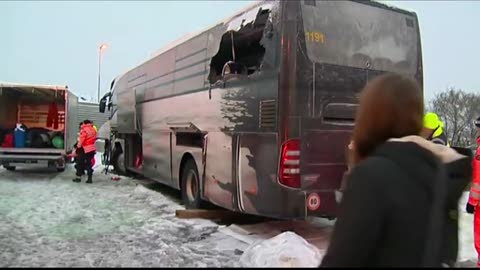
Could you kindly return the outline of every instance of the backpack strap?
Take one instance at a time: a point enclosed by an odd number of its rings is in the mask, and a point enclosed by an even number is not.
[[[440,127],[440,126],[441,125],[437,126],[429,136],[429,137],[426,139],[430,141],[431,139],[432,141],[433,136],[435,133]]]

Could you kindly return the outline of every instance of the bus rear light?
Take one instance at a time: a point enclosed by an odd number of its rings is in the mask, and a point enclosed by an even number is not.
[[[279,182],[284,185],[293,188],[301,188],[300,173],[300,141],[297,139],[293,139],[285,142],[282,146],[279,168]]]
[[[290,168],[286,169],[283,169],[283,173],[286,174],[298,174],[300,173],[300,169],[297,169]]]
[[[291,156],[300,156],[300,151],[286,151],[286,156],[290,157]]]
[[[286,160],[285,160],[284,164],[287,165],[299,165],[300,163],[300,161],[298,160],[294,160],[288,159]]]

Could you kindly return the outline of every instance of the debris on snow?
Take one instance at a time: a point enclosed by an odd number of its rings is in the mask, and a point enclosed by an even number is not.
[[[292,232],[285,232],[270,239],[257,242],[247,248],[244,252],[240,259],[240,264],[245,267],[318,267],[324,254],[324,250],[321,251],[314,246],[310,244],[303,238]]]

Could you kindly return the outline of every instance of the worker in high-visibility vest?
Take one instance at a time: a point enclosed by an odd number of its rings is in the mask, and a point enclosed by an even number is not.
[[[86,169],[88,178],[86,183],[92,183],[93,168],[93,164],[92,160],[94,159],[96,151],[95,143],[97,135],[92,123],[90,120],[85,120],[81,126],[81,128],[76,147],[78,151],[76,166],[76,178],[73,179],[74,182],[81,182],[81,179]]]
[[[475,121],[475,125],[477,128],[477,147],[475,155],[472,162],[473,171],[472,174],[472,184],[470,190],[469,198],[466,207],[466,211],[471,214],[474,214],[474,242],[475,248],[478,254],[477,267],[480,267],[480,209],[476,209],[479,205],[480,199],[480,117]]]
[[[430,112],[424,115],[424,124],[423,128],[421,132],[421,136],[433,142],[434,143],[449,146],[448,139],[445,133],[443,128],[444,126],[443,122],[441,122],[437,114]]]

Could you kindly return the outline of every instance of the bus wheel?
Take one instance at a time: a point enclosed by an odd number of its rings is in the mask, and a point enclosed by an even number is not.
[[[113,155],[113,164],[112,164],[116,173],[123,175],[126,175],[126,169],[125,162],[125,158],[123,153],[118,153],[118,152]]]
[[[183,167],[182,172],[181,186],[182,200],[184,204],[187,209],[196,209],[201,208],[200,188],[200,180],[195,162],[190,158]]]

